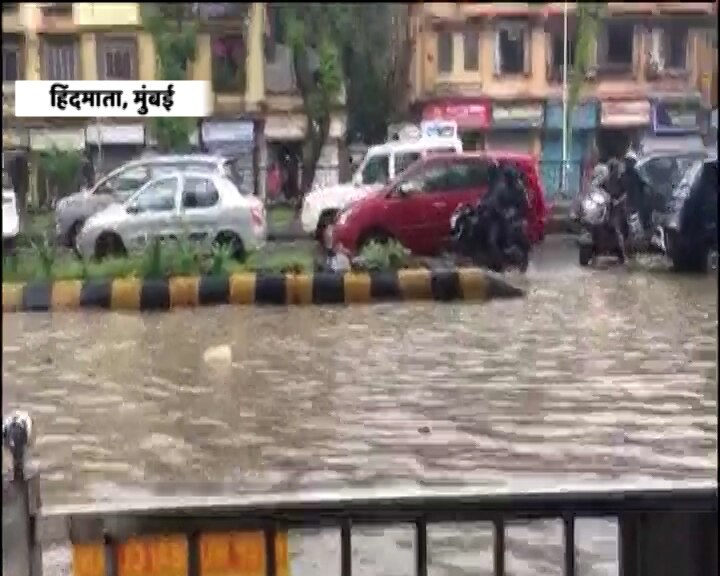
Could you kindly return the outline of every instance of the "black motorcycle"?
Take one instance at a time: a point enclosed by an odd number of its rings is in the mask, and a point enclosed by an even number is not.
[[[496,272],[501,272],[508,268],[515,267],[524,273],[527,269],[531,247],[527,233],[527,220],[514,208],[509,207],[499,211],[491,211],[480,202],[477,206],[463,205],[457,208],[450,219],[452,247],[455,253],[470,260],[474,265],[487,268]]]

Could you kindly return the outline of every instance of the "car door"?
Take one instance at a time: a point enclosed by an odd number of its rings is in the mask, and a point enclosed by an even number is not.
[[[427,217],[427,240],[430,245],[431,252],[440,252],[448,247],[450,238],[450,220],[453,213],[460,205],[470,204],[474,205],[487,190],[489,161],[483,158],[451,158],[446,161],[445,173],[428,192],[429,202]]]
[[[182,232],[192,243],[202,244],[209,243],[214,238],[218,221],[220,217],[221,206],[219,192],[215,184],[215,180],[211,175],[193,174],[184,174],[181,180],[181,189],[180,220]]]
[[[129,216],[122,226],[120,233],[127,246],[132,250],[142,250],[155,238],[165,241],[178,238],[180,230],[179,212],[180,186],[181,178],[178,174],[164,176],[151,180],[132,197],[126,205]]]
[[[436,200],[433,195],[437,189],[441,188],[447,172],[448,161],[440,159],[431,159],[417,169],[412,169],[400,177],[390,193],[384,204],[384,212],[382,216],[382,226],[405,246],[414,253],[423,255],[432,254],[433,250],[433,241],[431,237],[432,228],[429,218],[437,208],[432,205]],[[410,192],[400,192],[406,185]]]

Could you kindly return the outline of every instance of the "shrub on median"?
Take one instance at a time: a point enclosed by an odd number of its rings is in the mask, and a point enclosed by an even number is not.
[[[85,261],[77,258],[67,252],[57,250],[47,242],[34,244],[30,249],[19,250],[13,254],[3,256],[3,282],[23,282],[49,280],[72,280],[129,278],[158,279],[172,276],[225,275],[262,270],[267,272],[312,271],[312,255],[305,250],[291,247],[279,250],[270,255],[261,253],[253,254],[242,264],[233,259],[229,250],[223,247],[216,247],[208,254],[197,251],[191,244],[182,241],[171,247],[158,242],[151,244],[141,255]]]

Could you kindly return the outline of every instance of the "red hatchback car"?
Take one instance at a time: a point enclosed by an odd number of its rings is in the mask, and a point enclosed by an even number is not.
[[[461,204],[475,204],[488,189],[488,169],[491,164],[512,164],[525,178],[529,197],[530,211],[528,222],[528,232],[533,245],[543,240],[547,208],[538,175],[537,160],[530,154],[493,152],[486,153],[437,154],[417,161],[383,189],[357,201],[339,214],[333,227],[331,241],[335,249],[356,255],[369,242],[394,238],[417,255],[435,255],[448,247],[450,236],[450,220],[453,213]]]

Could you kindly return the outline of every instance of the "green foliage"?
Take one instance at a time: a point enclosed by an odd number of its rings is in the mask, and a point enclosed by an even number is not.
[[[568,129],[571,130],[572,113],[579,100],[580,93],[591,63],[592,52],[605,9],[604,4],[594,3],[576,3],[577,29],[574,60],[568,83]]]
[[[156,238],[149,246],[142,257],[141,278],[154,279],[158,279],[165,276],[163,253],[161,242]]]
[[[55,262],[55,251],[53,246],[48,241],[33,243],[32,248],[38,263],[38,268],[42,279],[53,279],[53,270]]]
[[[156,57],[157,77],[162,80],[186,80],[189,64],[194,61],[197,47],[198,22],[188,12],[188,4],[169,4],[147,3],[142,5],[141,11],[143,26],[153,37]],[[151,118],[150,128],[161,150],[169,152],[184,152],[190,148],[190,135],[194,127],[194,120],[186,118]]]
[[[74,150],[62,150],[54,147],[48,151],[43,152],[40,157],[40,168],[47,180],[51,188],[48,193],[56,198],[60,198],[76,191],[82,171],[83,156],[81,152]]]
[[[395,240],[381,243],[372,241],[364,247],[359,256],[364,268],[371,271],[376,270],[396,270],[407,267],[409,263],[410,253],[402,244]]]

